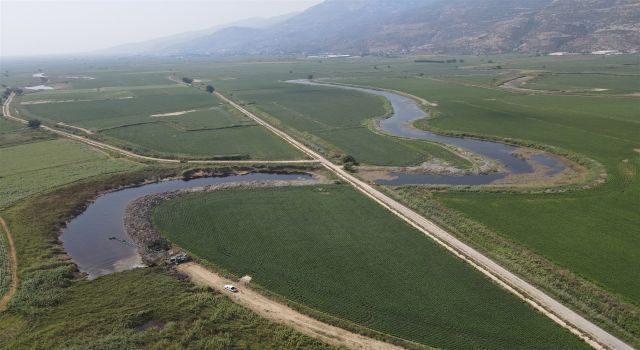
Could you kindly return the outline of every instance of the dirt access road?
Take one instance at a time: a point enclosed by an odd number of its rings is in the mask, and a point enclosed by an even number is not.
[[[240,291],[236,293],[228,292],[222,287],[227,284],[235,284],[234,281],[224,278],[195,263],[186,263],[176,267],[179,271],[189,276],[194,283],[210,287],[228,296],[232,301],[253,311],[265,318],[288,326],[300,332],[332,345],[343,346],[353,349],[379,349],[398,350],[403,348],[366,337],[322,322],[296,311],[253,290],[239,286]]]
[[[164,163],[181,163],[180,159],[172,159],[152,157],[142,155],[117,147],[57,129],[43,125],[39,128],[73,140],[78,141],[99,149],[118,153],[127,157],[140,160]],[[318,162],[315,160],[274,160],[270,161],[264,160],[216,160],[206,161],[192,160],[185,162],[191,164],[278,164],[313,163]],[[3,113],[6,118],[23,124],[28,124],[27,120],[13,116],[11,113],[10,104],[16,94],[12,93],[5,102],[2,107]],[[91,132],[89,131],[72,125],[60,123],[61,125],[81,130],[85,132]]]
[[[0,217],[0,225],[5,233],[7,238],[9,258],[10,260],[11,278],[11,282],[10,287],[6,294],[0,300],[0,312],[7,310],[8,303],[13,296],[17,290],[18,279],[17,272],[17,256],[14,243],[13,238],[8,226],[2,217]]]
[[[310,157],[319,161],[323,166],[354,187],[435,241],[454,254],[467,262],[496,283],[528,303],[560,325],[566,328],[581,338],[594,348],[599,349],[633,350],[633,348],[619,339],[565,306],[537,288],[501,266],[486,256],[456,238],[419,214],[381,192],[367,183],[357,178],[284,132],[272,126],[238,104],[216,91],[216,95],[258,123],[282,138],[290,144]]]

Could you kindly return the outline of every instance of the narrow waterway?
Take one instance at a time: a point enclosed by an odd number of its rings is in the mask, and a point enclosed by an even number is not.
[[[307,180],[312,181],[313,177],[309,175],[293,174],[254,173],[245,175],[203,178],[188,181],[180,180],[165,181],[111,192],[99,197],[96,201],[89,205],[85,212],[72,220],[63,231],[61,238],[65,251],[73,260],[81,271],[87,273],[90,279],[107,274],[143,266],[137,247],[127,233],[124,224],[124,217],[126,208],[130,202],[145,195],[163,193],[187,188],[234,182],[281,180],[287,181],[296,180]]]
[[[456,146],[489,159],[499,162],[504,167],[505,172],[483,175],[430,175],[411,173],[392,172],[388,174],[394,179],[376,181],[377,184],[386,185],[425,184],[473,185],[489,184],[510,174],[524,174],[533,173],[534,169],[528,160],[524,160],[512,154],[518,147],[502,143],[475,139],[454,137],[435,134],[431,132],[418,129],[411,125],[416,121],[428,117],[428,113],[421,108],[416,101],[408,97],[388,91],[370,88],[348,86],[305,80],[291,80],[290,83],[336,88],[359,91],[372,94],[386,98],[394,110],[390,117],[380,122],[380,128],[390,135],[402,137],[432,141]],[[564,164],[558,157],[548,154],[540,154],[530,158],[551,170],[545,174],[550,176],[558,173],[566,168]]]

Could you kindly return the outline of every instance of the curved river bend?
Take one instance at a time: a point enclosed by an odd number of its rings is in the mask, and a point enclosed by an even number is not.
[[[138,267],[144,266],[136,246],[126,231],[124,224],[124,217],[126,208],[130,202],[140,197],[152,194],[156,194],[188,188],[225,183],[258,181],[281,180],[287,181],[296,180],[307,180],[312,181],[313,177],[309,175],[289,174],[254,173],[245,175],[203,178],[188,181],[180,180],[165,181],[111,192],[99,197],[95,202],[89,205],[85,212],[71,221],[63,231],[61,238],[65,251],[73,260],[81,271],[87,273],[90,279],[107,274]]]
[[[71,221],[64,230],[61,239],[65,250],[82,272],[86,272],[91,278],[143,265],[136,246],[128,235],[124,226],[124,216],[127,205],[139,197],[187,188],[224,183],[275,180],[314,180],[310,175],[254,173],[253,174],[223,177],[202,178],[188,181],[180,180],[164,181],[104,194],[88,207],[85,212]],[[413,99],[388,91],[298,80],[291,83],[355,90],[384,97],[390,102],[393,108],[392,116],[380,122],[380,127],[388,134],[397,136],[438,142],[457,146],[485,157],[498,161],[507,169],[507,173],[498,173],[486,175],[433,175],[406,173],[391,173],[393,180],[378,180],[377,183],[383,185],[428,184],[474,185],[489,184],[510,174],[526,174],[534,171],[530,163],[511,154],[517,147],[501,143],[465,138],[459,138],[439,135],[412,127],[413,122],[428,116]],[[564,164],[554,156],[543,154],[529,157],[548,168],[547,176],[552,175],[564,170]]]
[[[412,127],[413,122],[430,116],[413,99],[393,92],[378,89],[340,85],[304,80],[290,80],[289,83],[336,88],[359,91],[384,97],[389,101],[393,109],[392,115],[388,118],[380,121],[380,128],[385,132],[394,136],[432,141],[456,146],[484,157],[498,162],[504,166],[507,172],[484,175],[430,175],[410,173],[400,173],[392,172],[393,180],[377,180],[376,184],[385,185],[430,184],[465,185],[476,185],[489,184],[510,174],[529,174],[534,172],[534,168],[528,161],[516,157],[512,154],[518,147],[502,143],[468,138],[463,138],[440,135]],[[544,175],[549,176],[555,175],[565,169],[564,163],[558,158],[549,154],[539,154],[529,158],[550,169]]]

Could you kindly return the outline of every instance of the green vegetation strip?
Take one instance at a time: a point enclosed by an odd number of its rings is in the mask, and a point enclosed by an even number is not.
[[[159,230],[177,244],[238,276],[251,275],[255,283],[291,300],[388,334],[434,346],[449,348],[581,348],[587,347],[572,335],[510,294],[494,285],[470,267],[444,251],[431,241],[370,200],[344,185],[329,185],[298,188],[239,189],[210,193],[192,194],[161,204],[154,217]]]

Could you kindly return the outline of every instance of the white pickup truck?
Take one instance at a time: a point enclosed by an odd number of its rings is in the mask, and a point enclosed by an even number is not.
[[[225,289],[233,293],[236,293],[240,291],[235,287],[236,286],[231,285],[224,285],[224,289]]]

